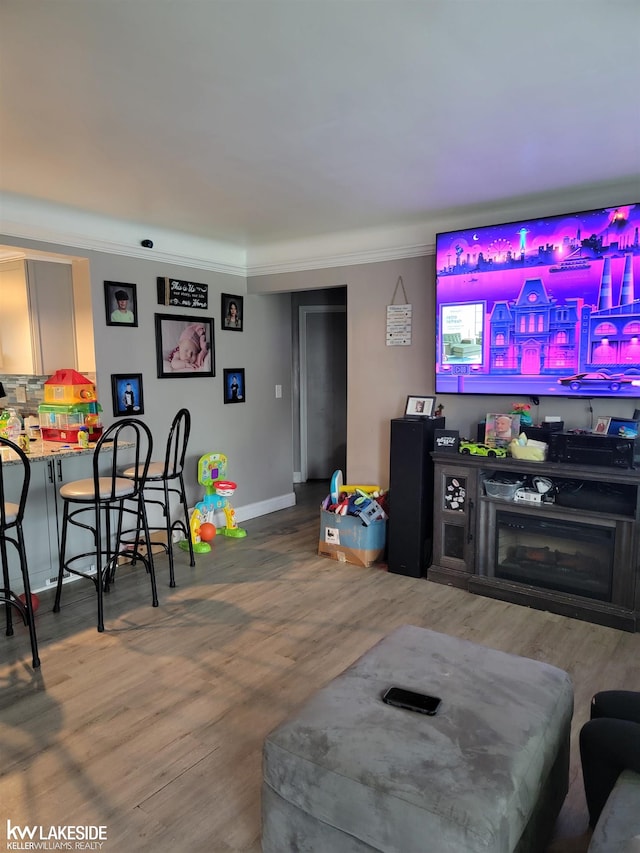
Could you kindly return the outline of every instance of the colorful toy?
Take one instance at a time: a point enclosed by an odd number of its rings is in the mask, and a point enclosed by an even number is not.
[[[198,462],[198,482],[205,487],[205,497],[196,504],[192,514],[190,528],[195,551],[200,553],[211,549],[208,543],[217,533],[233,538],[242,538],[247,535],[246,530],[238,527],[235,517],[235,512],[228,499],[236,490],[238,484],[225,478],[227,467],[227,457],[220,453],[210,453],[201,457]],[[215,513],[219,511],[223,511],[226,523],[224,527],[215,529]],[[183,542],[179,545],[184,550],[188,550],[188,542]],[[210,526],[216,532],[211,536]]]
[[[465,439],[461,439],[459,445],[459,453],[467,455],[474,455],[490,457],[494,458],[498,457],[502,458],[507,457],[508,454],[506,449],[502,447],[490,447],[484,443],[476,442],[472,442]]]
[[[31,593],[31,597],[32,609],[33,613],[35,614],[39,608],[40,604],[39,597],[35,593]],[[25,593],[22,593],[17,596],[24,605],[26,602],[26,597]]]
[[[71,368],[56,371],[44,384],[44,401],[38,408],[40,429],[43,440],[79,443],[79,430],[87,428],[89,441],[97,441],[102,433],[100,414],[102,408],[98,402],[95,383]]]
[[[214,525],[208,522],[206,522],[200,525],[200,537],[202,541],[207,542],[211,541],[216,535],[216,529]]]
[[[344,485],[342,471],[338,469],[332,475],[329,494],[322,503],[322,509],[340,515],[350,515],[359,517],[366,527],[374,521],[386,520],[388,516],[386,510],[375,498],[379,498],[384,501],[384,494],[379,485]]]
[[[211,551],[211,546],[208,541],[204,541],[201,535],[201,528],[207,524],[207,519],[196,506],[191,514],[190,521],[190,535],[194,553],[206,553]],[[179,547],[183,550],[188,551],[189,547],[187,539],[179,542]]]

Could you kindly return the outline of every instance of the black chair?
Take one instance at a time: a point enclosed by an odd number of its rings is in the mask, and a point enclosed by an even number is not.
[[[153,446],[150,430],[142,421],[132,418],[117,421],[105,431],[97,443],[93,455],[93,477],[64,484],[58,491],[64,503],[59,571],[55,601],[53,611],[59,613],[63,581],[65,572],[92,580],[96,587],[98,632],[104,631],[103,592],[108,592],[121,557],[133,563],[140,559],[144,564],[150,577],[152,592],[152,606],[157,607],[158,603],[153,556],[150,549],[141,552],[142,543],[149,541],[149,531],[142,489],[147,474]],[[68,557],[66,553],[69,526],[81,528],[89,532],[93,539],[93,549]],[[134,459],[133,477],[125,478],[119,472],[124,466],[124,459]],[[87,572],[86,558],[95,558],[95,574]],[[123,532],[125,518],[134,522],[132,527]],[[132,544],[125,542],[124,537],[133,532]],[[82,569],[74,565],[81,560],[86,564]]]
[[[173,532],[177,529],[183,532],[188,543],[191,567],[196,566],[189,524],[188,510],[183,477],[184,463],[190,431],[191,421],[190,412],[184,408],[178,411],[172,422],[167,442],[164,461],[151,462],[144,482],[144,497],[147,504],[155,504],[161,507],[165,523],[164,527],[154,526],[150,527],[151,532],[161,530],[166,531],[166,543],[153,541],[153,545],[160,545],[168,555],[170,578],[170,587],[175,587],[173,543]],[[180,517],[172,520],[170,497],[177,494],[180,507]],[[134,477],[135,469],[132,465],[122,470],[122,476],[129,478]],[[150,497],[149,493],[162,493],[162,497]]]
[[[40,667],[30,583],[22,524],[30,481],[30,464],[26,455],[17,445],[5,438],[0,438],[0,559],[2,563],[2,587],[0,587],[0,602],[5,603],[6,621],[6,636],[13,636],[13,609],[17,610],[29,631],[32,654],[32,664],[34,668]],[[24,590],[24,602],[19,594],[12,590],[9,575],[7,543],[11,543],[15,547],[18,554]],[[6,448],[16,453],[18,457],[17,461],[12,460],[8,463],[17,470],[20,465],[20,470],[10,488],[12,495],[7,495],[2,451]],[[16,499],[17,503],[8,498]],[[8,467],[6,460],[4,466]]]

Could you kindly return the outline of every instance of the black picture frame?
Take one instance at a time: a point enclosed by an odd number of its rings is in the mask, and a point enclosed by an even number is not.
[[[169,314],[155,314],[157,378],[183,378],[214,377],[215,371],[214,318],[197,316]]]
[[[106,326],[138,327],[137,292],[136,284],[110,281],[104,280]],[[126,294],[126,300],[116,298],[121,294]],[[123,313],[121,303],[126,301],[125,311]],[[130,314],[132,319],[124,319]]]
[[[224,404],[242,403],[246,402],[245,368],[239,368],[237,369],[224,369],[223,374]]]
[[[242,332],[244,320],[243,305],[243,297],[224,293],[221,293],[221,330]]]
[[[142,374],[111,374],[113,413],[114,417],[135,417],[144,414],[144,407]]]
[[[412,417],[432,417],[435,401],[435,397],[419,395],[408,395],[405,408],[405,416]]]

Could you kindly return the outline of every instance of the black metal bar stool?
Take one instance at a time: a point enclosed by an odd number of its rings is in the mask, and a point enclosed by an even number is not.
[[[184,408],[177,412],[172,422],[167,442],[164,462],[150,462],[143,488],[146,503],[155,504],[161,507],[165,523],[164,527],[154,526],[149,527],[151,532],[162,530],[166,532],[167,542],[152,542],[163,547],[168,556],[170,577],[170,587],[175,587],[173,543],[173,532],[177,529],[183,531],[188,542],[191,567],[196,566],[189,526],[188,510],[183,477],[184,463],[190,431],[191,421],[190,412]],[[171,511],[170,498],[172,494],[178,496],[181,517],[173,519]],[[129,466],[121,471],[122,476],[129,478],[135,476],[135,467]],[[150,497],[149,492],[162,493],[162,497]]]
[[[149,429],[140,419],[128,418],[116,422],[105,431],[96,445],[93,456],[93,477],[64,484],[59,491],[64,503],[60,560],[54,612],[59,612],[64,573],[67,572],[92,580],[96,587],[98,631],[104,631],[103,606],[103,592],[108,592],[110,585],[114,580],[119,558],[124,557],[134,563],[139,559],[143,562],[150,577],[152,592],[152,606],[157,607],[158,603],[153,556],[149,548],[142,554],[140,543],[149,541],[149,530],[142,488],[148,469],[152,451],[152,437]],[[93,540],[93,549],[69,557],[66,553],[69,526],[81,528],[89,532]],[[74,566],[77,561],[95,556],[95,575]],[[124,467],[124,459],[134,459],[133,477],[125,478],[117,472]],[[129,532],[133,532],[133,544],[124,544],[123,538]],[[135,521],[129,531],[123,531],[124,519]],[[106,468],[102,475],[100,470],[103,464]]]
[[[22,524],[30,481],[30,464],[26,455],[17,445],[5,438],[0,438],[0,559],[2,563],[2,585],[0,589],[0,602],[5,603],[6,621],[6,636],[13,636],[13,609],[17,610],[29,631],[32,654],[32,664],[35,669],[40,666],[29,576]],[[17,549],[24,590],[24,603],[17,592],[11,589],[8,558],[7,543],[11,543]],[[19,462],[13,462],[11,467],[20,467],[20,472],[9,489],[13,493],[8,496],[5,484],[5,474],[3,470],[3,448],[9,449],[17,454]],[[8,499],[14,497],[17,503]]]

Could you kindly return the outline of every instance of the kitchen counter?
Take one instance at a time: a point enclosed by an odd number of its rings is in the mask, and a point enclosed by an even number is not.
[[[96,443],[92,441],[87,448],[75,445],[37,439],[30,442],[30,447],[27,456],[30,462],[41,461],[57,457],[92,455],[95,449]],[[1,451],[3,464],[8,465],[19,463],[19,456],[13,451],[5,447]],[[111,446],[108,441],[102,448],[103,452],[110,450]],[[130,442],[120,442],[121,447],[134,446]]]

